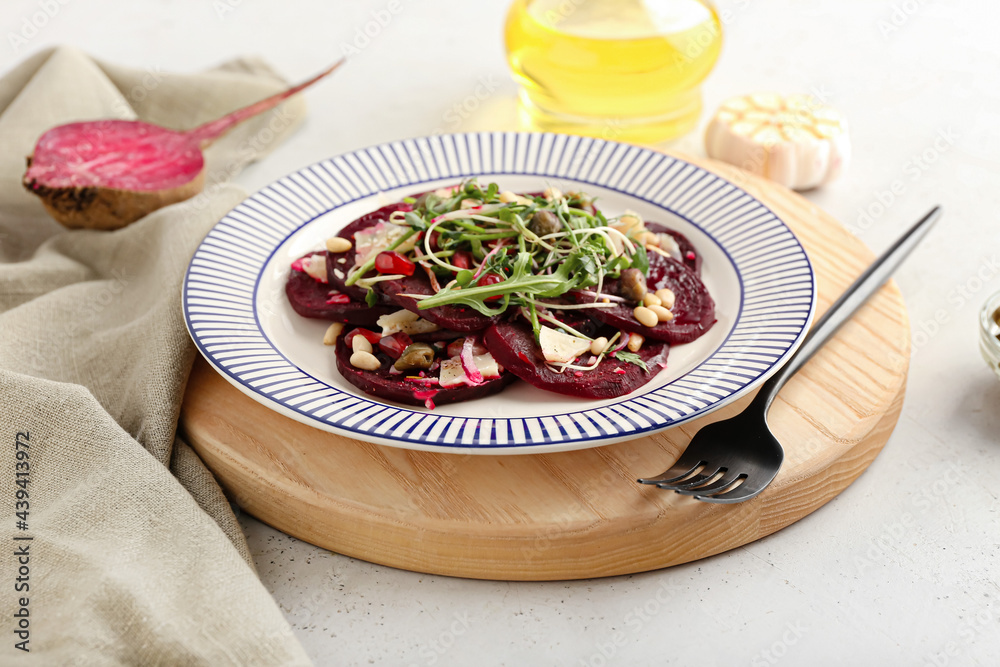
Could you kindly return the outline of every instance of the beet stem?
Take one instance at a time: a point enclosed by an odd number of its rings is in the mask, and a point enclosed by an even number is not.
[[[312,78],[287,90],[230,113],[218,119],[211,121],[184,133],[203,148],[210,144],[231,128],[247,119],[269,110],[275,107],[289,97],[299,92],[328,75],[337,69],[346,61],[342,58],[330,67]]]

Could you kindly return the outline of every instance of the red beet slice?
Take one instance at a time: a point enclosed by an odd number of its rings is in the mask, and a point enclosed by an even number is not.
[[[612,308],[588,309],[588,314],[599,321],[619,329],[641,334],[647,338],[662,340],[672,344],[680,344],[695,340],[709,330],[715,321],[714,301],[705,286],[693,271],[676,260],[651,252],[649,258],[650,270],[647,276],[647,289],[651,292],[667,287],[674,293],[676,300],[673,309],[674,319],[669,322],[662,322],[651,328],[643,325],[634,318],[634,304],[620,304]],[[619,280],[606,280],[602,291],[614,295],[619,295]],[[581,303],[593,298],[579,293],[572,293],[574,299]]]
[[[442,405],[480,398],[497,393],[516,379],[515,375],[504,370],[498,378],[486,380],[482,385],[444,388],[406,380],[407,373],[393,374],[389,371],[392,361],[388,356],[376,350],[376,357],[381,361],[381,367],[373,371],[358,369],[350,364],[351,350],[345,343],[345,336],[340,336],[335,349],[337,367],[342,376],[349,382],[364,392],[379,398],[404,404],[421,406]],[[436,372],[427,374],[432,377],[436,377]]]
[[[673,237],[677,243],[681,253],[681,262],[700,276],[700,272],[702,261],[702,257],[696,250],[694,246],[686,236],[677,231],[658,223],[646,222],[645,227],[648,231],[667,234]]]
[[[522,380],[542,389],[582,398],[601,399],[617,397],[627,394],[650,381],[666,365],[669,348],[665,342],[647,341],[640,350],[639,355],[648,366],[649,372],[643,371],[639,366],[609,357],[605,358],[595,370],[583,372],[579,377],[571,369],[561,374],[551,370],[546,364],[529,324],[520,319],[494,323],[484,332],[484,344],[499,364]]]
[[[27,190],[41,198],[46,209],[58,222],[70,228],[113,229],[123,227],[157,209],[189,198],[200,192],[204,184],[204,158],[202,150],[238,123],[271,108],[330,73],[340,65],[341,61],[313,78],[290,89],[186,132],[179,132],[140,121],[104,120],[71,123],[53,128],[42,135],[27,161],[28,167],[22,181]]]
[[[292,269],[285,287],[286,294],[294,310],[303,317],[343,322],[358,326],[377,328],[377,319],[381,316],[395,311],[395,308],[381,306],[369,307],[366,303],[352,301],[348,303],[327,303],[331,289],[337,289],[328,284],[322,284],[308,274]],[[308,255],[326,255],[325,251]]]
[[[425,309],[419,309],[417,299],[402,295],[409,294],[432,295],[436,293],[425,275],[417,273],[410,277],[376,283],[377,289],[392,302],[433,322],[444,328],[462,332],[473,332],[483,330],[496,319],[484,315],[473,309],[464,306],[448,305]]]
[[[404,203],[393,203],[362,216],[349,224],[340,231],[336,236],[348,239],[352,242],[352,247],[347,251],[330,255],[331,259],[328,263],[328,279],[332,287],[346,294],[355,300],[364,302],[369,289],[355,285],[347,286],[346,281],[349,270],[354,267],[356,261],[355,236],[357,232],[372,226],[380,222],[388,222],[391,213],[399,210],[408,212],[412,210],[412,205]],[[341,271],[338,276],[337,270]]]

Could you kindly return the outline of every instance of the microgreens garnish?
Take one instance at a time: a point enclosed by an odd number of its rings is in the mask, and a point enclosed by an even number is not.
[[[605,280],[618,278],[625,269],[635,268],[646,274],[650,265],[643,245],[611,225],[587,195],[547,190],[544,195],[518,195],[501,191],[495,182],[483,187],[474,178],[452,188],[438,190],[403,200],[413,206],[411,212],[396,211],[389,217],[397,236],[383,251],[394,251],[412,238],[404,255],[427,272],[437,292],[432,295],[414,295],[421,310],[448,305],[465,306],[487,316],[498,315],[513,307],[531,323],[537,341],[541,326],[554,324],[580,338],[585,336],[553,319],[548,310],[614,307],[610,300],[600,299]],[[371,286],[363,277],[374,269],[375,257],[371,257],[351,271],[345,284]],[[585,290],[596,297],[581,304],[567,303],[561,298],[572,290]],[[617,359],[647,368],[637,354],[618,352]]]

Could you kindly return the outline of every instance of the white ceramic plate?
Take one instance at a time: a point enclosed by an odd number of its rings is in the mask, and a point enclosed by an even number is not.
[[[768,377],[795,351],[808,329],[815,306],[815,283],[811,264],[793,232],[763,204],[729,182],[694,165],[654,151],[630,145],[566,135],[500,132],[447,135],[389,143],[331,158],[289,175],[251,196],[215,225],[193,257],[184,284],[183,305],[188,329],[204,357],[236,387],[270,409],[317,428],[376,443],[421,450],[499,454],[552,452],[598,446],[661,430],[704,415],[752,389]],[[388,403],[364,394],[341,378],[331,349],[320,343],[328,323],[299,317],[285,299],[284,286],[292,260],[323,247],[324,240],[360,215],[408,195],[455,183],[471,175],[513,191],[536,191],[550,185],[566,190],[582,190],[599,198],[598,205],[610,217],[629,209],[685,233],[703,256],[702,278],[717,303],[717,323],[699,340],[671,348],[667,366],[655,379],[626,397],[597,401],[562,396],[517,382],[496,396],[428,410]]]

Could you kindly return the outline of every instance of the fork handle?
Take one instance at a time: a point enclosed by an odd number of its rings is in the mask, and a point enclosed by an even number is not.
[[[941,206],[935,206],[918,222],[914,225],[868,268],[840,297],[814,326],[794,355],[762,386],[753,402],[766,412],[777,394],[784,385],[839,329],[891,276],[896,269],[925,236],[941,215]]]

